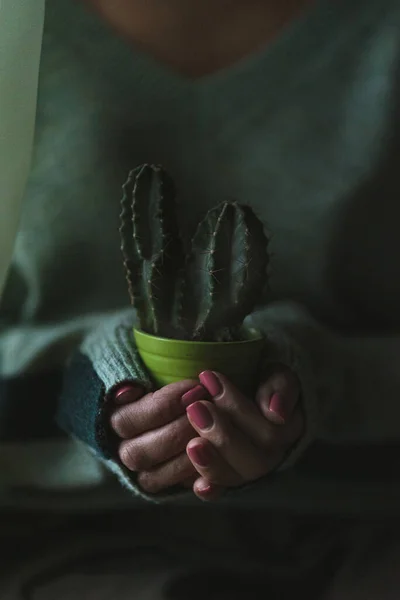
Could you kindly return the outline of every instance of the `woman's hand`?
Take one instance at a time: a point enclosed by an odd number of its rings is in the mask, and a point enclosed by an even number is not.
[[[120,439],[119,454],[120,461],[129,470],[137,473],[138,484],[147,493],[157,493],[175,485],[185,485],[191,488],[198,475],[186,453],[186,446],[197,434],[189,422],[186,413],[186,404],[209,397],[207,392],[198,382],[189,380],[168,385],[154,392],[145,394],[142,388],[134,384],[128,384],[117,390],[114,397],[115,409],[111,417],[111,426]]]
[[[197,381],[184,381],[168,385],[153,393],[144,394],[143,389],[130,383],[118,391],[115,398],[116,408],[111,418],[112,427],[121,440],[119,451],[119,459],[129,470],[136,472],[139,485],[147,493],[158,493],[176,485],[192,487],[196,495],[205,501],[217,498],[225,488],[235,487],[259,478],[276,468],[301,434],[303,423],[299,404],[299,386],[296,376],[287,369],[278,366],[274,373],[259,387],[255,401],[244,396],[222,375],[206,372],[200,375],[201,386]]]
[[[200,374],[200,381],[210,394],[212,401],[196,401],[186,409],[190,423],[200,436],[190,441],[187,446],[187,453],[199,476],[194,484],[193,489],[197,496],[204,500],[211,500],[217,498],[225,488],[237,487],[260,478],[272,471],[282,462],[286,454],[299,438],[303,429],[303,419],[301,409],[298,402],[300,391],[297,377],[288,369],[281,367],[258,388],[255,402],[247,398],[232,385],[230,381],[221,374],[208,371]]]

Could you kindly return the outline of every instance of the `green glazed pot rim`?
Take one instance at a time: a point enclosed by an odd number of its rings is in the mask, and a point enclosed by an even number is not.
[[[134,329],[134,336],[143,339],[147,339],[164,344],[168,344],[172,346],[185,345],[189,345],[192,347],[204,347],[202,348],[221,346],[225,347],[230,346],[238,347],[246,345],[258,344],[263,343],[265,339],[261,332],[257,331],[256,329],[250,328],[247,331],[249,335],[249,339],[245,340],[224,342],[207,342],[201,341],[181,340],[170,338],[166,338],[152,335],[135,328]]]

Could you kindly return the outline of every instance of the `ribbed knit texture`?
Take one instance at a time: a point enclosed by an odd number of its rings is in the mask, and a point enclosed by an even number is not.
[[[133,337],[134,317],[134,309],[129,309],[107,319],[104,323],[87,335],[81,346],[81,350],[90,360],[99,378],[103,383],[106,394],[116,385],[126,381],[133,381],[141,383],[144,388],[151,388],[152,384],[149,374],[143,364],[135,346]]]

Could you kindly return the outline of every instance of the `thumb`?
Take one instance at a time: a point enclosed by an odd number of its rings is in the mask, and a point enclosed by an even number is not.
[[[287,368],[282,367],[282,369],[271,376],[264,382],[260,385],[256,394],[256,402],[263,415],[270,420],[277,424],[284,424],[290,419],[299,400],[300,394],[300,386],[299,381],[294,372]]]
[[[250,407],[254,406],[253,402],[248,398],[225,376],[218,372],[210,371],[204,371],[199,375],[199,379],[204,388],[208,391],[212,399],[216,401],[219,406],[229,410],[248,412]]]

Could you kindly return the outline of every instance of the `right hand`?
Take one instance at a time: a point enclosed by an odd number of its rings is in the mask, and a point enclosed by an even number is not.
[[[186,447],[189,441],[198,435],[191,425],[186,415],[186,406],[197,400],[207,400],[209,396],[207,392],[197,381],[186,380],[176,383],[170,384],[154,392],[145,394],[143,388],[135,384],[124,385],[115,395],[115,409],[111,416],[111,427],[121,440],[119,448],[119,458],[126,468],[138,474],[138,483],[145,492],[154,494],[175,485],[182,485],[191,488],[198,475],[186,453]]]

